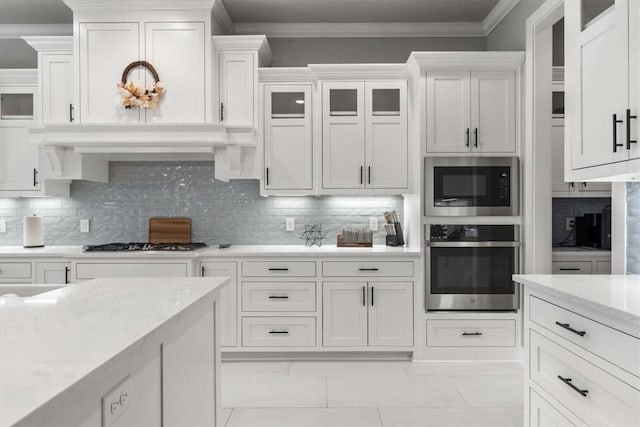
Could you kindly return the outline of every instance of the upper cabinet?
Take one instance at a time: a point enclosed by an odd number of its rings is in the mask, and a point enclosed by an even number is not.
[[[407,85],[406,81],[353,81],[341,82],[323,82],[322,97],[322,152],[322,174],[323,190],[346,189],[365,189],[401,192],[409,188],[408,165],[408,144]]]
[[[515,72],[511,70],[503,71],[427,71],[426,113],[427,153],[516,153],[516,93]]]
[[[565,3],[566,83],[566,115],[568,119],[565,134],[566,141],[570,146],[566,164],[570,177],[576,180],[591,179],[612,180],[627,179],[640,173],[640,148],[636,142],[639,132],[638,116],[640,104],[639,88],[640,70],[639,60],[640,50],[640,2],[625,0],[600,1],[580,0]]]

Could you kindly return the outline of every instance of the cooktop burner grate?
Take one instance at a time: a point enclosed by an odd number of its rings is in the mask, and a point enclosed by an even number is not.
[[[144,243],[135,242],[131,243],[111,243],[99,245],[86,245],[82,248],[84,252],[111,252],[134,251],[191,251],[207,247],[206,243]]]

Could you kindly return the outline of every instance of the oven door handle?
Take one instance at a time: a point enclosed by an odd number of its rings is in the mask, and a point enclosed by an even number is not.
[[[505,241],[469,242],[455,242],[427,241],[427,245],[431,247],[459,247],[463,248],[468,247],[479,247],[483,248],[500,247],[511,247],[515,248],[521,246],[521,243],[517,241]]]

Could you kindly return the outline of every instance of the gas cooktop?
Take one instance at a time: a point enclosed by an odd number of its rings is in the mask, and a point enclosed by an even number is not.
[[[112,243],[100,245],[86,245],[82,248],[84,252],[110,252],[133,251],[191,251],[207,247],[206,243],[135,243]]]

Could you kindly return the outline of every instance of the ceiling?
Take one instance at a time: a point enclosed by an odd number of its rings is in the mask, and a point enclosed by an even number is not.
[[[305,22],[321,22],[334,23],[359,22],[482,22],[500,0],[223,0],[232,21],[240,23],[255,22],[280,22],[284,23]],[[72,13],[62,0],[0,0],[0,24],[59,24],[72,22]]]

